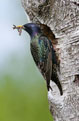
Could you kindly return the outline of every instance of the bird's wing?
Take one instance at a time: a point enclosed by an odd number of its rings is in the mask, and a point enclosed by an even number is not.
[[[43,35],[40,36],[36,39],[38,40],[34,40],[31,44],[31,52],[34,60],[36,64],[41,72],[45,79],[45,80],[49,80],[50,81],[52,69],[52,52],[50,44],[48,39],[46,39],[48,38]]]
[[[49,89],[50,85],[49,87],[50,83],[51,76],[52,70],[52,49],[49,41],[48,38],[43,35],[41,36],[40,36],[38,41],[39,49],[39,61],[38,68],[39,68],[47,83],[47,85],[48,91]]]

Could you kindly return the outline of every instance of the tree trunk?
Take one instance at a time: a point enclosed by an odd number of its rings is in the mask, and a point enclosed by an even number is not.
[[[50,110],[55,121],[79,121],[79,1],[77,0],[22,0],[22,4],[29,17],[32,22],[37,23],[38,21],[43,24],[44,24],[50,27],[53,33],[55,34],[56,38],[59,38],[58,41],[56,48],[59,48],[59,52],[58,50],[60,61],[60,79],[63,89],[63,95],[62,97],[59,93],[59,91],[56,86],[52,81],[51,84],[53,91],[49,91],[48,93],[48,97],[50,108]]]

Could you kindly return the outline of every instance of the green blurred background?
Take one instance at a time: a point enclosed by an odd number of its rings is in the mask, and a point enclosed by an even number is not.
[[[47,91],[45,82],[43,78],[38,70],[35,65],[30,53],[30,45],[29,41],[30,37],[29,36],[26,32],[22,32],[22,34],[23,35],[19,36],[17,31],[12,29],[12,25],[14,24],[16,25],[20,24],[24,24],[28,22],[23,8],[22,9],[21,1],[19,0],[0,0],[0,121],[52,121],[52,117],[49,111],[49,108],[47,96]]]

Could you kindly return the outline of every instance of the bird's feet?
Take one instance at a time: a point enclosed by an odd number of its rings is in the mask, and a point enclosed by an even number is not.
[[[52,92],[53,90],[51,86],[50,85],[49,88]]]
[[[51,91],[53,91],[53,90],[51,86],[47,86],[48,92],[50,88]]]

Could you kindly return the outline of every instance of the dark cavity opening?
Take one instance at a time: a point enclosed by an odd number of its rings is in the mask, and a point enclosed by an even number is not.
[[[39,24],[41,29],[45,36],[47,36],[50,41],[51,39],[52,44],[56,45],[58,43],[57,39],[59,38],[56,38],[54,34],[50,28],[51,27],[46,26],[48,25],[42,24],[41,23]]]

